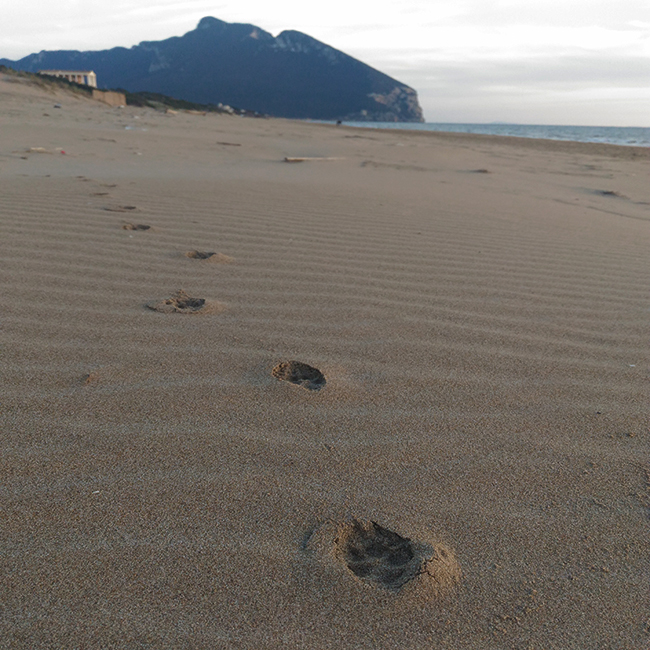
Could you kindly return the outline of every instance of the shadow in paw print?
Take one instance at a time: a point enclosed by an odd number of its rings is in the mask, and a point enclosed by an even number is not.
[[[114,205],[110,206],[105,206],[103,209],[107,211],[114,212],[118,212],[122,213],[136,211],[138,207],[130,205]]]
[[[204,307],[206,300],[202,298],[195,298],[191,297],[181,290],[169,298],[161,301],[148,303],[147,307],[153,310],[163,313],[194,313],[198,312]]]
[[[194,251],[188,251],[186,254],[187,257],[193,259],[205,260],[210,258],[216,255],[216,252],[209,252],[193,250]]]
[[[185,256],[190,259],[203,261],[212,264],[229,264],[234,262],[234,258],[224,254],[210,251],[204,251],[192,250],[184,253]]]
[[[325,376],[316,368],[302,362],[291,360],[292,361],[283,362],[274,367],[271,374],[278,379],[292,383],[303,387],[309,390],[320,390],[325,386],[326,382]]]
[[[373,581],[387,589],[396,591],[422,572],[423,558],[416,550],[410,540],[374,522],[362,522],[354,520],[339,534],[336,544],[348,568],[359,578]]]
[[[604,196],[618,198],[627,199],[628,197],[617,191],[611,190],[600,190],[595,193]]]

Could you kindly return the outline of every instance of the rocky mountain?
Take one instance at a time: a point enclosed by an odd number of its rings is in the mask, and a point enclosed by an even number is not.
[[[119,47],[102,51],[43,51],[15,61],[0,58],[0,63],[16,69],[34,72],[43,69],[76,69],[93,70],[97,73],[99,87],[120,88],[133,92],[150,91],[204,104],[228,104],[279,117],[316,119],[421,122],[423,118],[415,90],[350,56],[300,32],[284,31],[276,37],[251,24],[230,24],[212,17],[201,19],[196,29],[182,36],[154,42],[143,42],[130,48]]]

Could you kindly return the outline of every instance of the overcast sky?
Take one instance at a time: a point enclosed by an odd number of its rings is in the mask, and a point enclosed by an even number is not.
[[[0,21],[0,57],[15,59],[45,49],[103,49],[178,36],[194,28],[202,16],[213,16],[226,21],[252,23],[276,35],[284,29],[300,30],[365,62],[417,89],[428,122],[511,122],[533,124],[570,124],[650,127],[650,0],[377,0],[360,2],[342,0],[314,3],[303,0],[241,0],[237,3],[198,0],[18,0],[5,3]]]

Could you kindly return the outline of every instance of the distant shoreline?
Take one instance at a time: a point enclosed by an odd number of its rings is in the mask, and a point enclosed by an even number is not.
[[[624,127],[557,125],[539,125],[492,123],[487,124],[465,123],[443,123],[431,122],[419,123],[347,122],[342,125],[363,128],[473,134],[548,140],[602,144],[641,148],[650,147],[650,127]]]

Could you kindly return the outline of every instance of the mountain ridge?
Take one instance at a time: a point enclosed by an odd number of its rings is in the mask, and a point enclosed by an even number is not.
[[[286,29],[276,37],[253,24],[229,23],[209,16],[201,19],[194,30],[159,41],[143,41],[129,48],[119,47],[98,51],[42,51],[15,61],[0,58],[0,64],[33,73],[41,69],[91,69],[96,72],[101,87],[122,88],[134,92],[155,92],[198,103],[220,103],[237,106],[279,117],[336,120],[424,122],[415,90],[362,62],[302,32]]]

